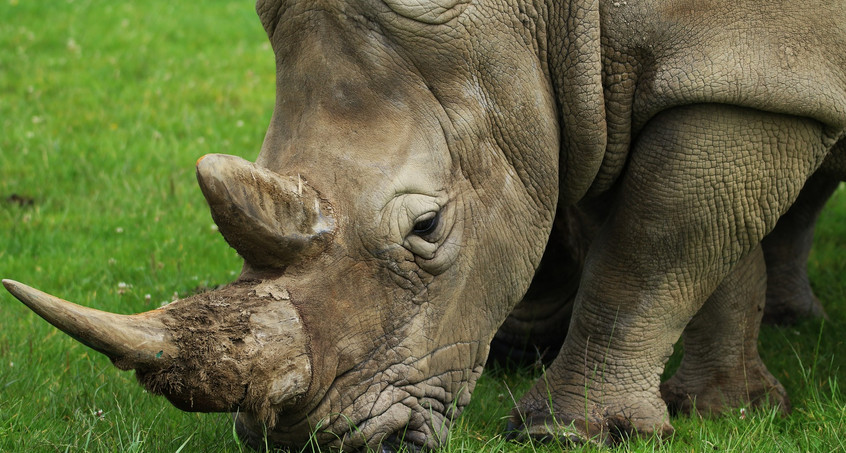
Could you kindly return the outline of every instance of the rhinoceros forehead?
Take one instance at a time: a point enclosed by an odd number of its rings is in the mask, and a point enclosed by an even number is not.
[[[319,107],[312,107],[299,117],[299,122],[315,127],[305,128],[292,127],[288,124],[272,123],[270,127],[275,135],[277,128],[281,139],[272,144],[267,143],[256,163],[282,175],[300,176],[327,198],[340,214],[359,216],[368,214],[359,210],[370,211],[373,216],[399,194],[417,193],[435,196],[448,186],[453,172],[452,156],[442,125],[428,113],[416,111],[393,111],[392,118],[379,115],[351,124],[339,120]]]

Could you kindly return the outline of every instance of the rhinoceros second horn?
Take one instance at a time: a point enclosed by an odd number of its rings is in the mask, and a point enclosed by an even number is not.
[[[166,366],[177,354],[177,347],[169,341],[170,337],[164,325],[157,317],[158,310],[135,315],[122,315],[105,312],[81,306],[53,296],[13,280],[3,279],[2,283],[8,291],[40,316],[56,327],[87,346],[108,356],[117,367],[125,370],[140,368],[160,368]]]
[[[283,268],[296,259],[317,254],[322,250],[334,229],[334,221],[330,214],[331,209],[301,177],[283,176],[239,157],[219,154],[211,154],[203,157],[197,162],[197,178],[202,191],[208,202],[214,220],[225,239],[248,263],[259,268]]]

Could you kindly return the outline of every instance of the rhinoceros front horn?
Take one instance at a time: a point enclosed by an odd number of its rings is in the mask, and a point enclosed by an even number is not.
[[[330,206],[300,177],[285,177],[236,156],[216,154],[203,156],[197,163],[197,176],[200,187],[209,204],[212,216],[219,230],[229,244],[252,266],[260,268],[284,268],[296,259],[313,255],[322,251],[332,234],[334,225]]]
[[[177,356],[178,348],[172,342],[166,328],[158,316],[159,310],[133,315],[120,315],[81,306],[45,293],[18,282],[4,279],[2,282],[7,290],[45,320],[87,346],[109,357],[117,367],[125,370],[142,368],[157,369],[166,366]]]

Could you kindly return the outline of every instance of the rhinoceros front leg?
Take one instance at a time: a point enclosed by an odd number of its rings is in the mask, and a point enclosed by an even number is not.
[[[785,413],[791,409],[785,389],[767,369],[759,356],[757,346],[758,334],[766,299],[767,275],[761,248],[757,247],[754,251],[740,261],[707,300],[685,329],[683,334],[684,354],[681,365],[672,378],[661,385],[661,392],[672,413],[689,413],[695,411],[701,414],[715,415],[737,407],[757,407],[768,404],[777,406]]]
[[[654,117],[640,132],[613,208],[589,251],[568,334],[559,355],[536,385],[520,400],[512,415],[511,425],[529,436],[592,439],[612,442],[636,433],[644,435],[672,433],[666,406],[659,392],[660,375],[675,343],[692,317],[741,258],[752,251],[796,198],[805,180],[819,166],[831,141],[820,123],[806,119],[723,105],[705,104],[673,108]]]
[[[762,242],[767,268],[768,279],[767,300],[764,317],[765,322],[776,324],[792,324],[803,318],[816,318],[825,317],[825,312],[820,302],[814,294],[807,275],[807,262],[812,245],[816,221],[825,204],[833,193],[840,181],[830,176],[817,173],[808,180],[794,204],[779,220],[774,230]]]

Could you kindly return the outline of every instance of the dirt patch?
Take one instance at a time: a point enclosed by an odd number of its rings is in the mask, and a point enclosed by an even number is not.
[[[278,408],[273,390],[280,380],[295,378],[297,384],[291,392],[294,397],[309,386],[300,376],[309,373],[310,365],[304,362],[305,347],[298,315],[288,301],[256,294],[257,282],[242,282],[180,300],[166,307],[164,320],[172,339],[179,349],[179,357],[161,370],[137,370],[138,381],[150,392],[166,396],[175,406],[185,411],[226,412],[237,410],[252,413],[272,427]]]
[[[29,196],[13,193],[4,198],[4,201],[10,204],[14,204],[20,207],[28,207],[34,205],[34,198]]]

